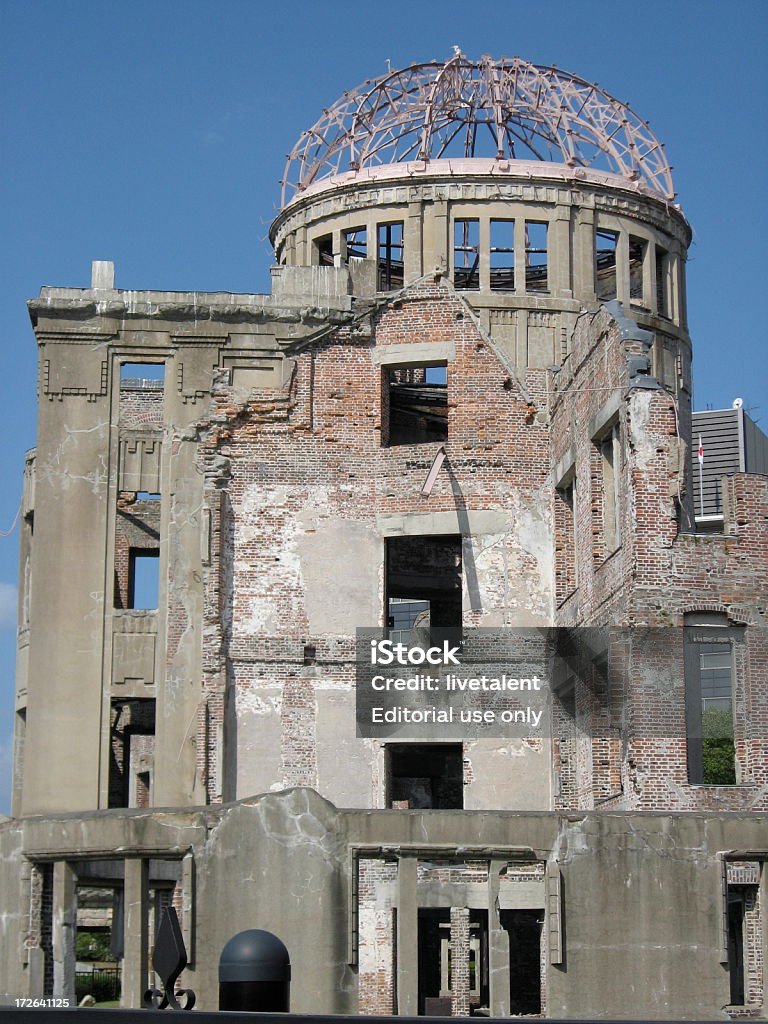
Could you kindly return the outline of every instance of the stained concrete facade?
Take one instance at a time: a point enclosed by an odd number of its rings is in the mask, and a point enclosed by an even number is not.
[[[101,885],[124,903],[123,1002],[136,1006],[148,981],[143,968],[162,906],[176,906],[191,958],[185,978],[203,1008],[215,1008],[217,954],[241,927],[271,928],[287,945],[294,965],[293,1008],[299,1012],[467,1013],[482,1005],[499,1015],[690,1018],[759,1015],[766,1002],[766,913],[768,488],[764,475],[727,477],[723,534],[696,535],[690,483],[691,347],[686,318],[685,259],[691,231],[679,207],[617,176],[549,164],[438,160],[349,171],[299,192],[271,227],[276,257],[270,295],[140,292],[117,289],[111,263],[95,263],[90,289],[46,288],[29,305],[40,353],[38,444],[27,460],[23,509],[14,817],[1,825],[5,957],[0,988],[15,994],[72,993],[78,887]],[[355,729],[355,629],[387,626],[398,605],[427,596],[433,626],[669,629],[680,646],[660,654],[644,633],[628,634],[601,691],[567,681],[551,690],[548,730],[518,738],[463,738],[451,743],[360,738]],[[704,699],[686,671],[683,626],[695,653],[727,660],[731,724],[720,777],[702,765],[703,739],[690,731]],[[441,451],[446,457],[427,495],[423,482]]]

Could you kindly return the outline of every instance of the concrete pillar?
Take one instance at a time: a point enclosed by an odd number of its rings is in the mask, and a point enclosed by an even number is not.
[[[549,244],[549,289],[551,293],[560,297],[572,297],[571,266],[570,221],[571,217],[570,206],[559,204],[555,210],[555,219],[550,225],[551,237]]]
[[[125,860],[124,900],[124,956],[123,965],[121,1006],[137,1009],[141,1007],[142,998],[148,987],[148,913],[149,899],[148,876],[148,861],[142,858],[133,858]]]
[[[470,930],[469,909],[464,907],[451,907],[450,912],[451,974],[451,1016],[469,1016],[469,952]]]
[[[426,230],[424,234],[424,266],[429,273],[436,268],[448,274],[452,259],[452,250],[449,245],[449,226],[448,203],[443,200],[435,200],[432,213],[428,223],[431,230],[429,238]]]
[[[418,917],[417,894],[417,857],[400,856],[398,863],[397,883],[398,891],[397,936],[397,972],[398,1014],[405,1016],[416,1016],[418,1012]]]
[[[507,931],[501,927],[499,899],[500,887],[500,873],[507,863],[503,860],[492,860],[489,867],[488,888],[488,922],[490,1009],[491,1016],[508,1016],[510,1011],[509,937]]]
[[[54,864],[53,881],[53,910],[52,933],[53,963],[53,995],[74,1000],[75,994],[75,969],[76,965],[75,946],[77,911],[77,875],[69,864],[63,861],[59,861]]]
[[[581,207],[578,211],[574,231],[573,253],[574,265],[574,296],[590,304],[596,302],[595,283],[595,246],[594,223],[594,209]]]
[[[625,230],[621,230],[618,235],[616,247],[616,281],[617,299],[622,303],[629,316],[630,302],[629,248],[629,237]]]
[[[408,203],[407,217],[404,226],[404,260],[405,282],[408,283],[422,276],[424,272],[423,251],[422,206],[420,201]]]
[[[515,217],[514,226],[514,247],[515,251],[514,255],[515,269],[515,294],[525,294],[526,282],[526,223],[524,214]],[[525,363],[517,365],[527,365]]]
[[[643,283],[642,286],[642,304],[647,310],[656,311],[655,284],[655,247],[652,239],[645,242],[642,276]]]
[[[486,292],[490,291],[490,250],[491,242],[490,219],[487,217],[481,217],[479,221],[479,282],[481,291]]]
[[[680,295],[680,257],[678,253],[670,252],[667,263],[668,267],[668,280],[667,284],[668,302],[668,314],[671,320],[677,324],[681,324]]]

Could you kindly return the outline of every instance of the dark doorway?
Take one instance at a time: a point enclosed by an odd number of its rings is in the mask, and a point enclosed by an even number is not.
[[[730,1004],[734,1006],[744,1005],[745,992],[744,987],[744,917],[745,903],[744,896],[740,891],[731,889],[728,895],[728,950],[730,985]]]
[[[543,923],[544,911],[535,909],[501,910],[500,917],[501,925],[509,934],[510,980],[510,1013],[520,1015],[540,1014],[542,1010],[541,1001],[541,935]]]
[[[451,937],[450,908],[420,908],[418,914],[418,1014],[426,1016],[450,1016],[453,979],[456,971],[455,952],[452,948]],[[480,1007],[488,1007],[490,1000],[488,970],[488,913],[484,910],[470,910],[469,915],[470,940],[468,952],[469,996],[470,1016]]]

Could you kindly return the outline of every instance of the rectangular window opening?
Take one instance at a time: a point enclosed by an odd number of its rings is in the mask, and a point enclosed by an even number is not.
[[[333,237],[331,234],[327,234],[314,240],[314,249],[316,265],[325,266],[334,266]]]
[[[644,298],[643,273],[647,247],[647,242],[643,239],[629,235],[629,266],[630,288],[630,300],[642,305]]]
[[[743,889],[729,886],[728,891],[727,917],[728,939],[728,954],[730,993],[729,1003],[733,1006],[745,1006],[745,973],[744,950],[745,908],[744,894]]]
[[[347,261],[355,259],[367,259],[367,230],[364,226],[345,230],[344,235],[344,242],[346,257]]]
[[[617,422],[598,443],[600,456],[602,491],[602,531],[604,551],[606,555],[610,554],[620,546],[620,491],[620,428]]]
[[[687,626],[685,630],[685,669],[688,769],[689,781],[694,784],[713,785],[733,785],[737,783],[736,772],[733,709],[733,649],[726,626],[713,626]]]
[[[385,400],[388,414],[387,445],[392,446],[446,441],[448,436],[447,368],[445,363],[384,369]]]
[[[99,1002],[119,1002],[121,990],[121,969],[118,959],[122,944],[122,932],[120,915],[117,911],[121,889],[97,887],[92,885],[77,885],[77,895],[75,950],[77,962],[75,974],[75,997],[78,1002],[86,995],[91,995]]]
[[[548,292],[548,287],[548,222],[525,221],[525,276],[527,292]]]
[[[555,489],[555,550],[556,588],[558,603],[562,603],[576,588],[575,529],[575,476]]]
[[[432,639],[435,631],[460,631],[462,624],[462,563],[461,536],[410,536],[389,538],[386,547],[386,614],[387,628],[410,634],[410,642],[414,643]]]
[[[410,744],[388,744],[386,748],[387,770],[387,807],[402,809],[463,809],[463,744]]]
[[[151,781],[153,769],[155,730],[155,700],[150,698],[116,699],[111,702],[110,736],[110,757],[108,807],[151,806]]]
[[[129,553],[128,608],[133,609],[153,610],[158,608],[159,592],[159,551],[155,549],[131,549]]]
[[[164,362],[154,363],[125,362],[120,364],[120,388],[160,390],[164,387],[165,367]]]
[[[378,225],[377,254],[378,263],[377,286],[377,291],[389,291],[402,288],[404,283],[404,222],[394,222]]]
[[[500,291],[514,291],[515,279],[514,220],[492,220],[490,224],[490,284],[491,290]]]
[[[457,219],[454,223],[454,285],[457,289],[466,290],[478,290],[480,286],[479,267],[479,221],[475,219]]]
[[[617,298],[617,249],[619,233],[615,231],[597,229],[595,235],[596,296],[601,301],[608,301]]]

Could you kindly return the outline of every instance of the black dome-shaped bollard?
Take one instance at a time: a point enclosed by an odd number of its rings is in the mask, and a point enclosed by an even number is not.
[[[219,962],[219,1009],[227,1011],[289,1012],[291,967],[289,953],[282,941],[270,932],[259,929],[250,929],[238,933],[227,942],[221,954]]]

